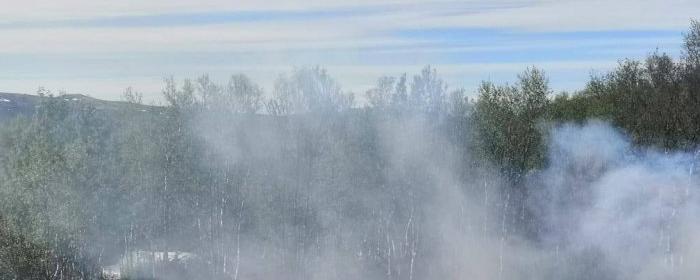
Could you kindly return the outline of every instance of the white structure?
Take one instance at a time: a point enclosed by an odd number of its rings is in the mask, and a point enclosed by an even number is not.
[[[146,268],[154,264],[163,263],[164,257],[167,256],[167,262],[172,262],[186,265],[188,263],[197,259],[198,258],[195,254],[187,252],[164,252],[139,250],[130,252],[122,257],[117,264],[103,267],[102,272],[104,278],[112,280],[115,279],[121,279],[122,274],[128,274],[128,272],[142,268]]]

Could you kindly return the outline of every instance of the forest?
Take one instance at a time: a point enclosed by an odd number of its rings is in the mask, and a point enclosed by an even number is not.
[[[511,85],[484,81],[476,93],[450,88],[433,67],[427,66],[419,73],[377,78],[376,85],[361,96],[345,91],[324,67],[301,67],[279,77],[269,92],[241,73],[221,85],[205,75],[192,79],[165,78],[162,93],[166,106],[146,105],[137,89],[126,88],[120,109],[108,111],[43,90],[36,112],[0,123],[0,279],[597,279],[695,279],[700,273],[700,219],[700,177],[700,22],[692,21],[683,39],[682,52],[676,56],[652,50],[644,60],[624,59],[608,73],[591,77],[584,89],[568,93],[551,91],[545,71],[534,66],[524,70]]]

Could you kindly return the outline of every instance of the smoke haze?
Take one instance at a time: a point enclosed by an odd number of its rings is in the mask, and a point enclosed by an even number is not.
[[[336,170],[323,162],[338,155],[350,170],[366,168],[357,156],[367,151],[353,150],[357,138],[346,119],[330,124],[316,118],[299,117],[297,126],[281,135],[272,123],[250,126],[244,122],[236,123],[217,116],[205,115],[196,122],[209,147],[220,157],[218,163],[235,164],[245,158],[280,159],[283,147],[298,147],[304,140],[291,136],[310,132],[324,144],[305,147],[317,151],[318,161],[313,163],[305,182],[317,182],[301,186],[309,196],[306,207],[314,209],[312,218],[320,229],[310,259],[297,268],[310,279],[646,279],[692,279],[697,273],[693,264],[698,224],[694,219],[699,203],[694,195],[697,190],[696,155],[635,148],[624,134],[604,122],[592,121],[582,125],[560,124],[550,132],[547,143],[548,163],[543,169],[532,173],[525,180],[528,196],[510,187],[493,167],[476,159],[454,143],[425,117],[393,118],[367,118],[373,128],[365,132],[378,139],[376,146],[371,147],[371,155],[386,165],[377,181],[369,182],[365,174]],[[285,269],[272,273],[268,261],[262,258],[256,246],[271,246],[251,235],[244,235],[248,249],[243,251],[242,275],[261,275],[265,278],[291,278]],[[346,127],[341,138],[322,129],[329,125]],[[339,198],[327,189],[347,188]],[[282,173],[268,169],[267,176],[275,177]],[[294,166],[290,172],[300,172],[301,166]]]

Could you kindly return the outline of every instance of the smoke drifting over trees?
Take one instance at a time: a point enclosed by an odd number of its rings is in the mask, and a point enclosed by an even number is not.
[[[137,91],[128,89],[118,110],[100,110],[90,103],[44,93],[35,114],[4,122],[0,136],[0,279],[98,279],[108,277],[139,279],[696,279],[700,245],[698,151],[700,132],[700,24],[693,22],[680,60],[655,52],[644,62],[624,61],[610,74],[593,78],[585,89],[574,94],[552,96],[545,73],[537,68],[527,69],[512,86],[484,82],[474,100],[467,99],[464,89],[450,89],[431,66],[413,76],[381,77],[360,104],[321,67],[301,68],[279,78],[269,94],[244,75],[233,75],[226,83],[218,84],[205,75],[193,80],[166,79],[163,91],[167,107],[144,106]]]

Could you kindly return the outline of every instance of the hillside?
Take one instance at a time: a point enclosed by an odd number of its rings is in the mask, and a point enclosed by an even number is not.
[[[0,122],[4,122],[17,116],[29,116],[33,114],[41,101],[42,97],[36,95],[28,94],[0,92]],[[62,99],[67,102],[82,102],[87,103],[93,106],[98,110],[114,111],[127,108],[130,106],[137,106],[132,109],[139,110],[151,110],[158,107],[154,106],[136,105],[121,101],[109,101],[97,99],[92,97],[80,94],[66,94],[53,97],[43,97],[44,98],[57,98]]]

